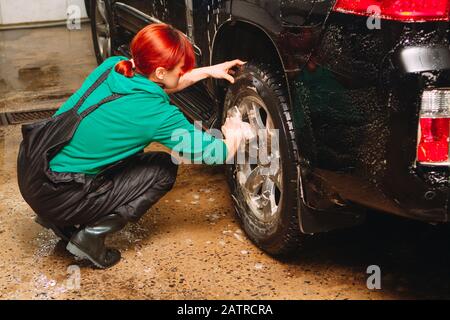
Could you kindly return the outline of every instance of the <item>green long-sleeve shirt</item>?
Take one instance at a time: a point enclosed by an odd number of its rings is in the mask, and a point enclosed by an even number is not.
[[[57,172],[80,172],[88,174],[96,174],[105,166],[134,154],[143,149],[152,142],[158,142],[179,153],[185,158],[196,163],[216,164],[224,163],[227,156],[227,148],[225,143],[221,140],[191,124],[177,107],[171,104],[168,94],[158,85],[142,75],[137,74],[131,78],[127,78],[113,69],[106,80],[90,95],[79,109],[79,113],[113,93],[118,93],[124,96],[114,101],[104,104],[81,121],[72,139],[50,162],[50,168]],[[114,56],[107,59],[89,75],[82,85],[57,111],[54,116],[71,109],[82,95],[106,69],[127,58],[122,56]]]

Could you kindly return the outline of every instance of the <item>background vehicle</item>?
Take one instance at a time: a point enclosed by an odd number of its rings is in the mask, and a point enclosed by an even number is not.
[[[236,83],[230,86],[225,82],[210,79],[173,96],[173,101],[192,119],[201,120],[205,128],[219,128],[231,106],[238,105],[249,122],[256,127],[280,129],[280,153],[272,156],[279,157],[281,164],[276,172],[262,173],[263,164],[227,166],[226,171],[237,213],[247,234],[260,248],[273,255],[284,255],[296,249],[305,235],[356,225],[363,220],[367,208],[430,222],[448,222],[448,208],[450,101],[449,0],[427,2],[419,0],[380,1],[368,0],[299,0],[285,1],[263,0],[200,0],[124,1],[90,0],[91,16],[96,55],[99,62],[112,54],[128,55],[128,45],[134,34],[145,25],[156,22],[170,23],[185,33],[195,46],[198,66],[208,65],[236,58],[249,61],[248,65],[236,75]],[[379,21],[372,15],[379,10],[372,5],[381,5]]]

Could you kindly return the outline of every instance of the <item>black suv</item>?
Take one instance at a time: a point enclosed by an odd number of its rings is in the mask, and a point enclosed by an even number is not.
[[[226,165],[226,172],[238,216],[247,234],[260,248],[273,255],[283,255],[295,249],[305,235],[355,225],[364,220],[367,208],[434,223],[448,221],[449,182],[450,74],[449,25],[449,0],[151,0],[91,0],[86,3],[90,10],[95,51],[99,63],[110,55],[129,55],[128,45],[135,33],[147,24],[165,22],[184,32],[194,45],[198,66],[205,66],[237,58],[248,61],[247,65],[238,71],[235,84],[209,79],[172,96],[173,102],[192,120],[201,120],[205,129],[220,128],[228,111],[238,105],[244,118],[256,129],[279,129],[280,143],[279,153],[270,155],[281,160],[277,170],[263,170],[263,164]]]

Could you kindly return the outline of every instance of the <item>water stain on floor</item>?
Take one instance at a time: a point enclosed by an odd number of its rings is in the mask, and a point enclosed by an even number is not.
[[[78,88],[87,75],[96,67],[96,63],[92,45],[92,41],[89,24],[82,24],[81,30],[69,30],[64,27],[55,27],[0,31],[0,112],[8,111],[26,108],[32,110],[34,101],[47,99],[51,103],[52,97],[67,96]]]

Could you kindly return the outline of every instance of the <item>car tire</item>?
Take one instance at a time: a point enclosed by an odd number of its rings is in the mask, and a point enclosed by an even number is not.
[[[304,236],[300,231],[297,200],[299,192],[298,188],[297,161],[298,156],[293,125],[293,121],[281,72],[272,70],[268,64],[254,64],[248,63],[235,73],[235,83],[229,86],[225,96],[222,124],[228,115],[232,115],[233,106],[239,106],[243,120],[251,123],[260,123],[254,120],[256,112],[246,113],[245,109],[256,110],[258,102],[263,107],[258,110],[260,119],[265,118],[266,128],[268,126],[279,130],[279,153],[281,171],[276,178],[265,180],[259,188],[261,192],[265,189],[265,197],[259,196],[252,183],[250,189],[246,188],[251,176],[253,181],[256,175],[246,175],[257,170],[263,171],[247,164],[242,165],[234,163],[226,165],[226,175],[239,221],[250,240],[263,250],[273,256],[287,256],[298,249]],[[267,207],[267,197],[275,204],[276,210]],[[266,217],[258,211],[261,206],[270,217]],[[245,143],[248,151],[249,141]],[[254,108],[247,106],[255,104]],[[269,116],[272,120],[267,123]],[[273,181],[278,181],[279,186]],[[272,188],[272,183],[276,185]],[[266,190],[271,190],[270,194]]]
[[[85,3],[85,7],[88,18],[91,18],[90,11],[91,13],[90,9],[91,11],[91,0],[85,0],[84,3]]]
[[[112,25],[111,12],[108,0],[90,0],[90,15],[91,29],[96,59],[98,64],[100,64],[105,60],[112,55]]]

